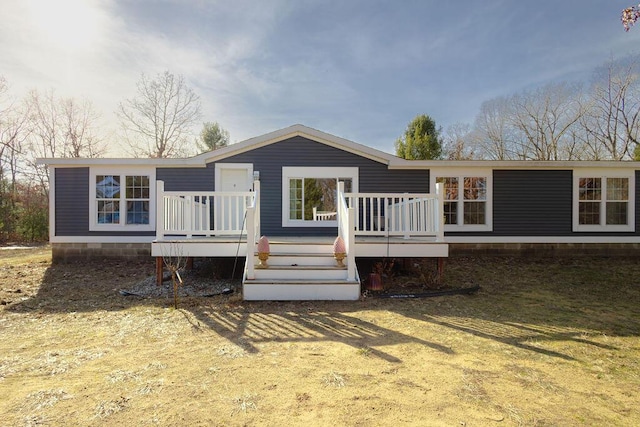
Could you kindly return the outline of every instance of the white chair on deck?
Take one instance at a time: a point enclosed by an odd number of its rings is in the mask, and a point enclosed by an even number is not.
[[[318,221],[335,220],[337,215],[337,212],[325,211],[318,211],[316,207],[313,207],[313,217],[314,221]]]

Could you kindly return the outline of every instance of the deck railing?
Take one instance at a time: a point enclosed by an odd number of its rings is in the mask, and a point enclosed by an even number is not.
[[[255,279],[255,261],[254,252],[256,248],[256,243],[260,237],[261,233],[260,216],[260,181],[254,181],[253,203],[247,207],[246,216],[246,229],[247,235],[246,258],[245,268],[247,279]]]
[[[345,196],[343,182],[339,182],[337,214],[338,226],[338,236],[342,237],[345,243],[345,247],[347,256],[347,276],[348,280],[355,280],[356,271],[355,266],[355,209],[348,206]]]
[[[417,194],[413,193],[345,193],[344,195],[348,206],[354,208],[355,214],[355,235],[374,236],[400,236],[407,238],[414,236],[434,236],[439,241],[444,241],[444,219],[442,209],[443,203],[442,184],[436,184],[436,194],[426,193]]]
[[[204,192],[164,191],[164,181],[157,181],[156,187],[158,204],[157,209],[156,234],[158,239],[163,239],[167,236],[178,237],[183,236],[189,238],[196,236],[201,237],[208,237],[218,235],[238,235],[247,231],[245,217],[248,208],[256,206],[256,192]]]

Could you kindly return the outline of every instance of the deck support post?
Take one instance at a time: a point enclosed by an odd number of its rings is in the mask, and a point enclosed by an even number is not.
[[[441,286],[442,282],[444,272],[445,260],[447,258],[442,257],[438,257],[437,260],[437,284]]]
[[[185,268],[187,269],[185,270],[192,270],[193,268],[194,261],[193,257],[187,257],[186,264]]]
[[[156,257],[156,284],[157,286],[161,286],[163,282],[163,266],[164,268],[163,261],[163,257]]]

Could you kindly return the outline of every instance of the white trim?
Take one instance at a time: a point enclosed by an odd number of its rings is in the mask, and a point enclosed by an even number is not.
[[[584,243],[640,243],[640,236],[457,236],[445,235],[446,242],[451,244],[462,243],[478,244],[487,243],[510,243],[517,244],[542,243],[561,244]]]
[[[55,167],[51,165],[48,167],[49,173],[49,222],[49,239],[51,242],[55,235],[55,212],[56,208],[55,189]]]
[[[459,236],[445,235],[446,242],[451,244],[462,243],[480,244],[483,243],[511,243],[515,244],[544,243],[564,244],[579,243],[633,243],[640,244],[640,236]],[[156,240],[156,236],[53,236],[50,242],[53,243],[151,243]],[[211,243],[207,243],[207,248],[210,248]],[[238,242],[233,243],[235,249]],[[413,245],[404,245],[410,248]]]
[[[635,170],[619,170],[608,168],[586,168],[573,171],[572,190],[572,230],[576,232],[635,232]],[[582,178],[602,178],[602,197],[600,203],[601,215],[600,213],[601,221],[606,221],[606,182],[607,178],[627,178],[629,184],[628,188],[629,192],[627,204],[627,211],[628,225],[608,225],[604,224],[596,225],[583,225],[579,224],[579,180]]]
[[[55,236],[51,238],[50,243],[152,243],[156,238],[155,234],[152,236]]]
[[[130,167],[114,165],[107,167],[91,167],[89,175],[89,231],[155,231],[156,213],[156,169],[153,167]],[[126,224],[126,215],[122,215],[126,207],[124,194],[126,183],[121,177],[121,193],[120,204],[121,208],[120,217],[121,224],[98,224],[96,220],[97,216],[95,198],[96,200],[96,185],[95,183],[97,175],[119,175],[122,177],[126,176],[143,175],[149,177],[149,224],[138,225]]]
[[[253,182],[253,163],[215,163],[215,192],[222,191],[222,169],[246,169],[247,173],[247,182],[251,185]],[[236,191],[252,191],[248,188],[246,189],[240,189]]]
[[[389,169],[422,169],[441,168],[445,169],[454,168],[487,168],[495,170],[505,169],[512,170],[514,169],[525,170],[531,169],[536,170],[556,170],[560,169],[569,170],[587,168],[633,169],[640,170],[640,162],[636,161],[549,161],[527,160],[404,160],[396,157],[388,166]]]
[[[461,223],[464,218],[464,199],[458,198],[458,225],[449,224],[445,224],[444,232],[457,231],[474,232],[478,231],[483,232],[489,232],[493,231],[493,170],[488,168],[482,168],[474,169],[455,167],[449,167],[447,168],[431,168],[429,180],[430,184],[430,193],[435,194],[436,190],[437,177],[457,177],[460,186],[463,186],[463,177],[482,177],[486,179],[486,183],[485,218],[486,222],[484,225],[478,224],[465,225]],[[459,196],[462,197],[463,191],[459,186]],[[448,202],[445,198],[444,202]]]
[[[359,167],[292,167],[282,166],[282,186],[281,190],[282,202],[282,227],[337,227],[337,221],[321,221],[293,220],[289,219],[289,190],[289,180],[293,178],[352,178],[352,192],[357,193],[359,188],[358,178],[359,176]]]

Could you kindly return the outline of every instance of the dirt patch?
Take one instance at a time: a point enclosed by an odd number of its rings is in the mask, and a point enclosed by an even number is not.
[[[454,287],[473,283],[483,286],[477,295],[397,300],[367,298],[354,302],[243,302],[237,294],[200,297],[185,292],[176,311],[171,297],[144,281],[153,275],[153,263],[103,262],[51,266],[46,248],[0,259],[0,352],[0,390],[9,390],[0,401],[0,415],[6,425],[275,425],[359,425],[639,425],[640,347],[640,266],[633,260],[582,259],[578,260],[449,259],[445,272],[445,284]],[[121,296],[120,290],[135,290],[145,286],[159,293],[145,297]],[[193,290],[212,293],[218,288],[193,281]]]

